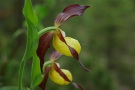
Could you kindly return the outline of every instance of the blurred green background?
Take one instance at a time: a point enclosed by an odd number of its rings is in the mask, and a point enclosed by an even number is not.
[[[135,90],[135,0],[32,0],[34,7],[34,9],[37,14],[39,18],[39,29],[41,29],[48,26],[52,26],[55,18],[65,7],[72,4],[76,4],[91,5],[92,7],[87,10],[82,17],[75,17],[69,20],[61,26],[61,29],[65,31],[67,36],[69,36],[78,39],[82,47],[80,57],[85,65],[93,71],[90,73],[85,72],[80,66],[74,59],[68,57],[62,56],[58,62],[60,63],[62,68],[68,69],[72,72],[73,78],[73,82],[76,82],[82,86],[86,90]],[[10,90],[12,89],[1,88],[2,87],[13,86],[17,86],[18,79],[19,67],[25,48],[26,42],[26,30],[27,32],[26,24],[24,18],[22,14],[22,10],[24,2],[24,0],[1,0],[0,2],[0,90]],[[47,85],[47,90],[77,90],[72,85],[62,86],[58,85],[54,83],[49,79]],[[23,86],[28,87],[30,86],[30,80],[31,60],[29,60],[26,65],[25,69],[23,82]],[[41,90],[38,88],[34,90]]]

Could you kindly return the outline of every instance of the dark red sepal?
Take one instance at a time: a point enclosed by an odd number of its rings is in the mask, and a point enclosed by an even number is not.
[[[72,85],[76,88],[80,90],[83,90],[83,88],[79,85],[76,83],[72,83]]]
[[[58,27],[65,22],[70,18],[74,16],[79,16],[83,15],[84,11],[89,7],[91,6],[87,6],[76,4],[73,5],[71,5],[67,7],[63,10],[63,13],[60,13],[56,18],[54,22],[54,25]]]
[[[69,82],[71,82],[68,78],[57,65],[56,66],[55,62],[53,66],[54,68],[60,75],[63,79]]]
[[[39,87],[43,90],[45,90],[46,84],[48,79],[50,68],[51,67],[46,67],[44,72],[44,76],[43,80],[39,85]]]
[[[77,60],[84,70],[88,71],[89,72],[91,71],[85,67],[81,61],[79,57],[79,55],[76,50],[68,45],[67,44],[60,30],[58,30],[57,33],[58,36],[61,41],[65,43],[68,47],[73,57]]]
[[[50,46],[50,42],[53,36],[53,32],[48,32],[46,33],[40,37],[38,47],[37,52],[36,52],[38,56],[40,59],[40,63],[41,71],[44,63],[44,58],[45,54]]]

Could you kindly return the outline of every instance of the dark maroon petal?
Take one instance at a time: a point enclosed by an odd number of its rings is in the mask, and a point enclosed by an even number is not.
[[[60,58],[62,54],[58,52],[56,50],[52,52],[50,56],[50,60],[54,59],[55,60],[59,59]]]
[[[79,85],[76,83],[72,83],[72,85],[76,88],[80,90],[83,90],[83,88]]]
[[[63,79],[69,82],[71,82],[68,78],[61,70],[54,62],[54,68],[60,75]]]
[[[81,65],[83,69],[89,72],[90,72],[90,70],[84,66],[79,57],[79,55],[75,49],[69,46],[68,46],[73,57],[77,60],[78,60],[79,64]]]
[[[50,46],[50,42],[53,36],[53,32],[48,32],[46,33],[40,37],[37,51],[37,54],[40,59],[40,63],[41,71],[44,63],[44,58],[45,54]]]
[[[45,90],[46,84],[47,82],[50,69],[50,67],[46,67],[44,73],[45,71],[43,80],[39,85],[39,87],[43,90]]]
[[[60,13],[56,18],[54,22],[55,26],[57,26],[58,27],[70,18],[74,16],[79,16],[83,15],[84,11],[89,7],[91,6],[87,6],[76,4],[73,5],[71,5],[67,7],[63,10],[63,13]]]
[[[60,30],[59,31],[58,29],[57,34],[59,37],[59,39],[67,45],[73,57],[77,60],[84,70],[88,71],[89,72],[91,71],[85,67],[81,61],[79,57],[79,55],[76,50],[68,45],[67,44]]]
[[[67,44],[60,30],[61,29],[57,30],[57,34],[60,40],[66,44],[67,46]]]

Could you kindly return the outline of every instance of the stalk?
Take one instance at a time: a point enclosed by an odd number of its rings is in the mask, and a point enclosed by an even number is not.
[[[48,27],[43,29],[38,32],[39,37],[43,35],[45,33],[50,31],[55,30],[58,28],[53,26],[52,27]]]
[[[25,62],[24,58],[23,56],[20,66],[19,75],[19,80],[18,85],[19,83],[18,88],[18,90],[22,90],[22,81],[24,69],[25,64],[26,60]]]

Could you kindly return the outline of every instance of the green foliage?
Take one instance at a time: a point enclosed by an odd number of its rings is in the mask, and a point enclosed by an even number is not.
[[[41,74],[40,65],[40,61],[37,55],[36,56],[36,52],[33,57],[32,69],[31,78],[32,78],[31,81],[32,79],[31,84],[31,88],[35,88],[34,87],[39,85],[43,79],[43,76]]]
[[[32,75],[31,89],[32,88],[33,88],[39,84],[42,80],[42,78],[40,68],[40,63],[39,59],[36,54],[36,50],[38,46],[38,33],[37,26],[36,26],[38,23],[38,19],[36,15],[33,10],[31,0],[25,0],[24,8],[23,9],[23,13],[26,19],[28,26],[27,37],[27,41],[26,50],[20,66],[19,81],[19,90],[21,90],[22,86],[23,72],[23,70],[25,63],[24,61],[28,60],[29,58],[33,56],[34,57],[33,60]]]
[[[19,81],[19,90],[21,90],[22,86],[23,72],[25,64],[25,63],[29,58],[33,56],[32,72],[31,75],[31,87],[29,88],[33,89],[40,84],[43,79],[40,68],[40,61],[36,53],[37,48],[38,46],[38,42],[39,38],[37,38],[41,35],[38,35],[38,31],[40,30],[37,30],[38,20],[37,15],[34,13],[33,8],[31,1],[32,0],[25,0],[24,8],[23,9],[23,13],[26,19],[28,26],[27,37],[27,41],[25,53],[20,66]],[[44,30],[40,32],[42,33],[39,34],[42,34],[46,32],[47,31],[49,30],[47,29]],[[42,14],[40,17],[42,18]],[[40,9],[42,9],[41,7]],[[50,28],[49,29],[50,31]]]
[[[25,0],[24,8],[23,9],[23,13],[26,18],[27,19],[31,21],[31,24],[32,22],[35,26],[38,22],[38,18],[34,12],[33,9],[32,5],[31,0]]]
[[[28,26],[27,37],[27,42],[26,49],[24,57],[23,61],[24,60],[26,60],[33,56],[33,55],[37,48],[38,44],[38,33],[37,26],[36,26],[38,23],[38,19],[32,8],[31,0],[25,0],[25,2],[23,10],[24,15],[27,21]]]

